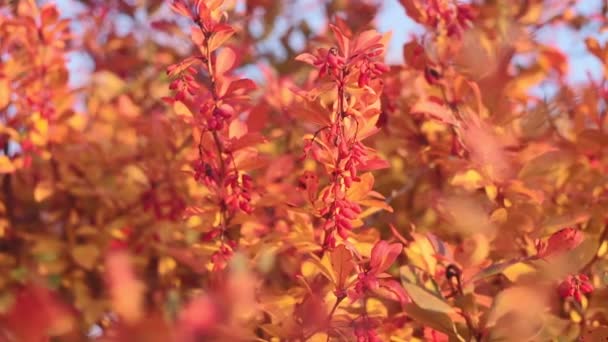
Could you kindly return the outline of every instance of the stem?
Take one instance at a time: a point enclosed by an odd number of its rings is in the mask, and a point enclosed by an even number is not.
[[[334,124],[339,125],[339,131],[341,134],[338,139],[342,140],[345,139],[344,127],[343,123],[344,115],[344,79],[345,73],[343,69],[340,72],[340,77],[337,81],[338,88],[337,89],[338,94],[337,111]],[[333,181],[334,185],[333,190],[333,201],[329,211],[332,215],[335,219],[335,214],[338,191],[338,187],[340,183],[340,175],[336,172],[338,169],[341,162],[340,154],[338,151],[338,155],[334,164],[334,177]],[[329,238],[337,229],[338,222],[334,219],[334,227],[326,231],[324,240],[322,254],[324,252],[329,242]],[[334,146],[338,146],[334,140]]]
[[[341,296],[342,297],[337,297],[336,301],[329,314],[327,320],[328,329],[327,330],[327,340],[325,341],[329,342],[330,341],[330,337],[329,330],[333,316],[337,308],[341,302],[345,297]]]
[[[218,187],[217,196],[221,199],[220,206],[220,220],[221,232],[220,239],[223,245],[225,239],[226,231],[229,222],[231,218],[228,214],[225,202],[224,203],[225,191],[224,183],[228,172],[226,164],[223,157],[225,151],[232,159],[234,166],[234,170],[238,173],[232,154],[229,152],[224,150],[220,137],[217,131],[213,131],[212,134],[214,142],[218,155],[220,167],[220,174],[218,178]],[[209,90],[213,98],[216,102],[214,107],[217,107],[218,95],[216,92],[216,80],[212,60],[213,54],[209,47],[209,40],[212,34],[204,28],[204,26],[197,20],[197,24],[201,29],[205,37],[203,44],[205,51],[205,56],[207,69],[210,80],[210,85]],[[199,144],[199,150],[200,158],[202,158],[202,153],[200,153],[201,146]],[[201,142],[202,140],[202,133],[201,134]]]

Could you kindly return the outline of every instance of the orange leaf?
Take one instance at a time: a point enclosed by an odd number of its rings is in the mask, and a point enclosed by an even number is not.
[[[0,109],[4,108],[9,104],[10,100],[10,95],[11,93],[9,80],[5,78],[0,78]]]
[[[0,155],[0,173],[11,173],[15,171],[16,169],[14,165],[10,159],[5,155]]]
[[[318,101],[310,101],[306,99],[303,99],[303,103],[296,103],[290,107],[288,112],[298,118],[305,122],[314,123],[321,126],[327,126],[331,124],[330,115],[329,111],[322,106]]]
[[[209,52],[213,52],[229,39],[235,32],[231,26],[224,24],[220,24],[215,26],[214,31],[208,42],[208,46]]]
[[[334,249],[331,254],[331,264],[333,268],[336,278],[336,287],[337,293],[344,290],[345,283],[348,278],[353,270],[355,266],[353,262],[353,258],[351,253],[344,245],[340,245]]]
[[[223,75],[234,67],[236,60],[236,55],[235,51],[231,48],[226,47],[221,50],[217,55],[215,61],[215,73],[218,75]]]
[[[444,105],[438,103],[429,99],[424,100],[420,100],[411,108],[410,113],[415,114],[426,114],[431,116],[431,117],[444,123],[455,125],[458,123],[450,109]]]

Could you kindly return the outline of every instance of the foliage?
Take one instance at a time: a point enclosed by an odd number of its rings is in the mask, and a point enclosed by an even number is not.
[[[293,19],[277,44],[284,57],[261,49],[298,2],[206,0],[78,1],[83,10],[69,19],[54,4],[23,0],[0,4],[0,174],[0,341],[9,341],[253,341],[596,341],[608,338],[607,277],[608,199],[607,174],[608,46],[590,35],[584,40],[588,51],[604,68],[577,86],[566,81],[570,61],[564,52],[537,39],[537,32],[561,25],[582,34],[606,29],[607,6],[596,16],[576,13],[574,1],[481,1],[400,0],[403,10],[422,30],[403,45],[403,63],[384,63],[391,36],[375,30],[380,1],[348,0],[322,2],[328,25],[315,33],[304,20]],[[67,62],[77,54],[89,58],[94,70],[81,87],[72,85],[69,79],[80,75]],[[305,39],[302,48],[290,42],[295,34]],[[133,24],[126,32],[119,25],[118,17]],[[538,97],[539,84],[555,91]],[[262,76],[255,80],[245,77],[253,70]]]

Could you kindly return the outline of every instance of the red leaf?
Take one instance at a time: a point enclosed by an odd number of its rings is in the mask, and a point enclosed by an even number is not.
[[[372,249],[370,264],[371,268],[370,273],[377,274],[384,272],[396,259],[402,251],[403,247],[400,243],[396,243],[390,244],[383,240],[378,241]]]
[[[316,63],[317,57],[310,53],[303,53],[295,57],[295,60],[310,64],[311,65],[316,66],[315,61]]]
[[[562,229],[551,235],[546,244],[540,245],[538,255],[540,257],[544,257],[555,254],[569,251],[575,248],[582,243],[584,237],[582,232],[577,229],[571,227],[567,227]]]
[[[398,301],[402,304],[410,303],[411,301],[405,290],[400,283],[395,280],[391,279],[383,279],[378,281],[380,286],[388,290],[394,295],[393,299]]]

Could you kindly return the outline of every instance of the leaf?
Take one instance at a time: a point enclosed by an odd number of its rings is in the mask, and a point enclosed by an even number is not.
[[[344,245],[340,245],[334,249],[331,254],[331,263],[336,279],[336,291],[343,291],[346,281],[349,277],[355,267],[351,253]]]
[[[135,165],[128,165],[123,171],[126,177],[131,181],[138,184],[143,185],[147,185],[148,183],[148,178],[147,176],[141,168]]]
[[[222,96],[225,101],[233,98],[237,98],[244,95],[249,92],[256,89],[257,86],[253,80],[245,78],[239,80],[231,81],[227,88],[225,92],[220,92],[220,96]]]
[[[366,160],[359,166],[359,170],[362,171],[369,171],[385,169],[390,167],[390,163],[386,160],[382,158],[377,155],[372,155],[372,157]]]
[[[4,109],[10,102],[10,98],[11,92],[9,80],[6,78],[0,78],[0,109]]]
[[[246,123],[238,119],[235,119],[230,123],[229,128],[229,138],[234,139],[239,139],[246,135],[248,130]]]
[[[360,181],[353,184],[347,191],[347,198],[353,201],[359,201],[365,199],[372,190],[374,183],[374,177],[372,173],[368,172],[360,176]]]
[[[176,115],[182,117],[190,119],[194,116],[193,115],[189,108],[182,102],[180,101],[175,101],[173,104],[173,109]]]
[[[427,99],[425,100],[421,100],[414,104],[410,111],[411,114],[427,114],[432,118],[441,122],[453,125],[457,125],[458,121],[454,118],[453,114],[449,108],[432,100]]]
[[[465,284],[472,283],[495,275],[500,274],[506,269],[522,261],[518,259],[513,260],[500,263],[496,263],[489,266],[483,269],[469,279],[465,280]]]
[[[568,71],[568,58],[565,54],[558,50],[553,48],[548,47],[544,47],[538,58],[538,63],[546,69],[548,70],[553,69],[557,71],[560,75],[565,75]]]
[[[113,73],[109,71],[97,71],[92,77],[92,81],[95,86],[95,94],[103,101],[108,101],[112,99],[118,95],[122,92],[126,85],[123,79]]]
[[[95,245],[89,244],[87,245],[79,245],[74,247],[71,252],[73,258],[76,263],[82,267],[88,270],[92,270],[96,266],[100,253],[99,248]]]
[[[338,47],[340,51],[341,51],[343,56],[347,57],[349,56],[350,46],[350,40],[338,26],[331,24],[329,26],[333,32],[336,39],[338,43]]]
[[[128,322],[135,322],[142,318],[143,313],[144,295],[145,285],[136,278],[134,271],[132,267],[130,255],[125,252],[114,252],[107,256],[106,261],[106,274],[109,286],[112,307],[115,312]]]
[[[537,271],[534,267],[526,263],[516,263],[504,269],[502,273],[511,281],[515,283],[519,278],[525,275],[533,273]]]
[[[236,52],[231,48],[227,47],[224,48],[217,54],[215,62],[215,73],[218,75],[222,75],[226,73],[233,68],[236,62]]]
[[[404,310],[409,317],[420,323],[433,329],[455,337],[460,341],[465,341],[462,337],[457,334],[455,325],[449,315],[442,312],[426,310],[412,303],[408,303],[404,305]]]
[[[563,183],[566,171],[566,170],[573,162],[573,157],[571,153],[559,150],[560,151],[549,151],[533,159],[526,164],[519,173],[519,178],[525,181],[531,181],[538,178],[548,181],[554,181],[558,186]]]
[[[227,148],[231,151],[236,151],[245,148],[264,143],[268,140],[260,133],[255,132],[253,133],[248,133],[242,136],[237,139],[232,140]]]
[[[470,169],[456,174],[451,178],[450,184],[454,186],[458,186],[462,187],[468,191],[473,191],[478,189],[484,186],[485,184],[482,177],[478,172],[473,169]]]
[[[415,233],[412,234],[414,241],[406,245],[405,252],[409,263],[431,274],[435,274],[437,265],[437,258],[436,256],[437,252],[433,244],[429,238],[423,235]]]
[[[399,243],[390,244],[383,240],[379,240],[374,246],[371,253],[370,264],[370,273],[375,274],[379,274],[383,272],[390,267],[399,255],[403,250],[403,245]]]
[[[317,59],[313,54],[309,53],[302,53],[295,57],[296,62],[297,61],[303,62],[314,66],[315,66],[315,62]]]
[[[418,0],[400,0],[400,2],[405,9],[407,16],[417,22],[424,25],[427,19],[427,15],[425,11]]]
[[[543,5],[544,5],[542,1],[526,1],[525,12],[519,16],[518,21],[524,24],[534,24],[538,22],[543,12]]]
[[[326,266],[326,262],[324,262],[325,258],[325,256],[323,260],[313,254],[309,254],[310,258],[306,260],[306,261],[311,263],[317,267],[320,272],[324,275],[331,281],[337,284],[337,280],[335,278],[335,274]]]
[[[548,294],[547,289],[523,286],[514,286],[500,292],[495,298],[489,313],[487,321],[487,328],[489,331],[489,341],[507,340],[512,341],[523,341],[538,340],[538,336],[543,330],[545,318],[545,313],[548,306]]]
[[[226,24],[219,24],[214,27],[213,33],[208,42],[208,46],[209,52],[213,52],[229,39],[230,39],[235,32],[233,28]]]
[[[356,41],[355,39],[352,49],[354,54],[361,51],[369,51],[371,47],[377,44],[381,41],[382,37],[376,30],[367,30],[362,32],[358,35]]]
[[[423,47],[415,39],[403,45],[403,56],[405,61],[407,65],[418,70],[423,70],[428,63],[425,51]]]
[[[406,282],[402,282],[403,287],[408,295],[417,306],[424,310],[443,313],[446,314],[451,314],[455,312],[455,309],[442,299],[432,294],[426,290],[414,284]]]
[[[37,184],[34,190],[34,198],[37,202],[41,202],[48,198],[53,192],[53,185],[51,182],[47,181],[42,181]]]
[[[288,113],[301,120],[304,122],[308,122],[316,124],[320,126],[327,126],[331,124],[330,115],[329,111],[325,108],[317,101],[312,101],[302,98],[303,102],[297,103],[299,102],[294,103],[288,110]]]
[[[50,336],[59,336],[68,333],[74,329],[76,324],[73,312],[69,307],[65,306],[58,296],[46,288],[28,284],[26,288],[14,292],[13,304],[8,312],[3,312],[3,330],[11,335],[11,339],[18,341],[37,341],[48,340]]]
[[[401,304],[405,304],[411,302],[407,294],[404,289],[399,282],[393,279],[379,279],[379,288],[375,292],[385,297],[390,299],[399,301]]]
[[[0,173],[5,174],[14,172],[16,169],[15,165],[12,162],[6,155],[0,155]]]

